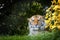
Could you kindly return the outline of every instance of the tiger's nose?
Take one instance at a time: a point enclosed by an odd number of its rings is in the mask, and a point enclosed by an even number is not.
[[[37,26],[38,24],[38,22],[33,23]]]

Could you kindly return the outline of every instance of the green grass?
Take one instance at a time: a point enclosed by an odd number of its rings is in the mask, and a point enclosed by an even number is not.
[[[0,40],[54,40],[55,35],[53,34],[55,33],[49,32],[42,32],[37,35],[33,36],[26,36],[28,35],[22,36],[18,36],[20,35],[17,36],[18,35],[11,36],[0,36]],[[60,40],[60,38],[56,39],[59,40]]]

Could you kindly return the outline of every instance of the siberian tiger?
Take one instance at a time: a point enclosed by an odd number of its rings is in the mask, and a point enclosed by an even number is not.
[[[29,23],[28,21],[29,31],[29,35],[34,35],[38,33],[40,31],[45,29],[45,26],[44,17],[40,15],[34,15],[30,18],[28,18]]]

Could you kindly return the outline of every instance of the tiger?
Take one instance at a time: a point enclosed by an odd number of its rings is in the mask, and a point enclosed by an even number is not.
[[[44,19],[45,21],[44,16],[38,15],[33,15],[32,17],[28,18],[28,22],[29,30],[29,35],[35,35],[38,34],[42,29],[42,31],[45,30],[45,24]]]

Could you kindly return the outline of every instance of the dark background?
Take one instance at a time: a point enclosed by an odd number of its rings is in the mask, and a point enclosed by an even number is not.
[[[28,17],[30,17],[36,13],[32,14],[32,11],[30,14],[30,11],[26,11],[29,9],[27,8],[31,8],[32,2],[35,1],[39,3],[41,3],[42,7],[42,9],[44,9],[46,5],[47,6],[49,7],[51,4],[51,0],[0,0],[0,34],[3,35],[16,35],[14,34],[19,35],[17,34],[21,35],[28,34],[27,31],[28,33],[27,26],[28,28],[27,24],[28,26],[27,22],[29,21],[26,21]],[[45,12],[41,12],[40,11],[41,15],[45,15],[46,14],[42,14]],[[27,5],[29,2],[30,6],[27,6]],[[28,14],[28,12],[29,12],[29,13]],[[38,12],[37,11],[37,13],[38,13]]]

